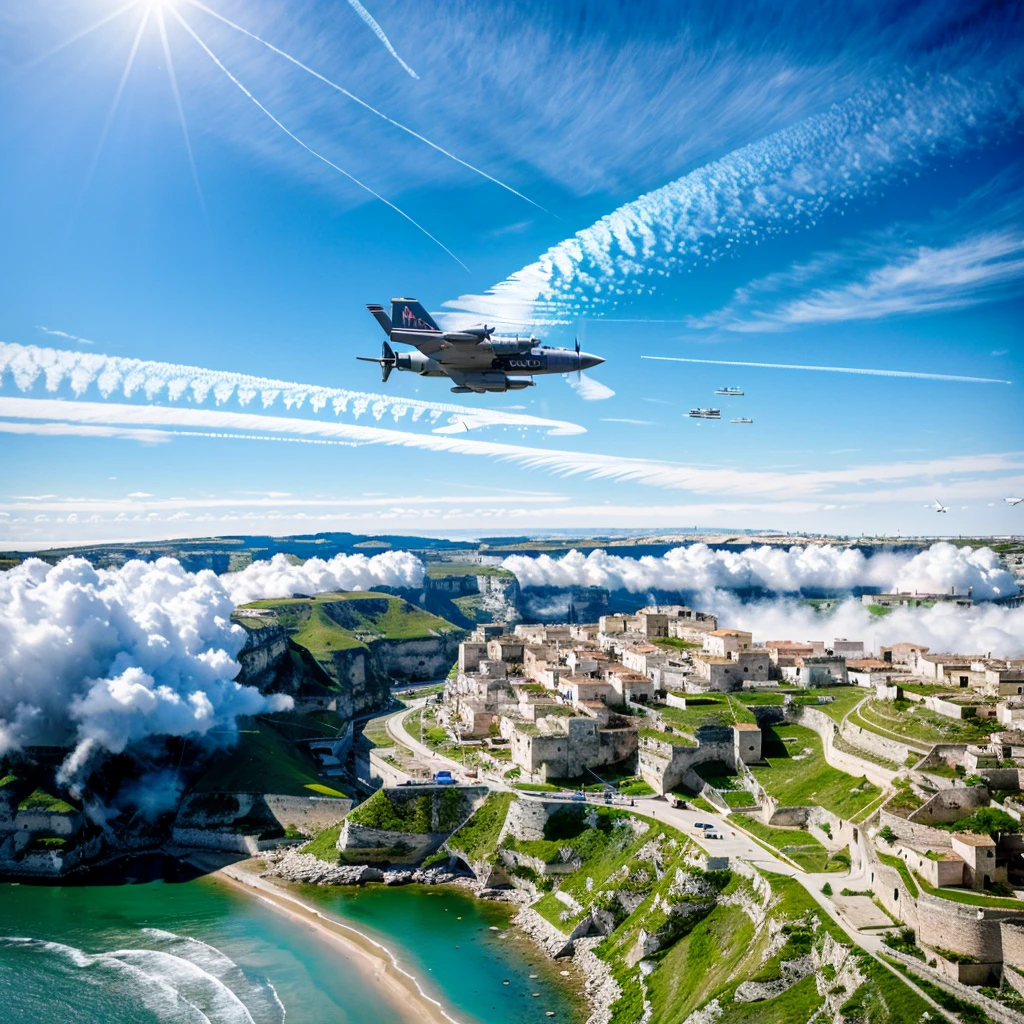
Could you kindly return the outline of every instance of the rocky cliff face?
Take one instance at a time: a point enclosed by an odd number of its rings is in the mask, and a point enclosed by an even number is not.
[[[242,668],[237,681],[258,687],[262,692],[283,692],[301,698],[328,699],[336,703],[335,710],[348,718],[386,707],[389,701],[392,682],[419,682],[443,678],[457,659],[461,632],[403,640],[377,639],[364,645],[333,651],[316,658],[292,640],[286,628],[272,623],[255,625],[245,618],[238,618],[249,636],[239,658]]]
[[[522,618],[520,586],[517,578],[510,574],[491,574],[475,575],[461,574],[424,579],[424,608],[467,628],[482,622],[497,622],[516,623]]]

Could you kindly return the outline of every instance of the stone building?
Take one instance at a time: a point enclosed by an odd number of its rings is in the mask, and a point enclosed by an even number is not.
[[[705,653],[717,657],[725,657],[738,652],[749,650],[752,644],[752,634],[746,631],[731,629],[718,629],[703,635],[703,649]]]

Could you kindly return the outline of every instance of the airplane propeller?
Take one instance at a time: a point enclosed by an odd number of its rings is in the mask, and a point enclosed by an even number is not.
[[[396,365],[397,359],[394,351],[386,340],[382,345],[382,354],[380,358],[366,357],[362,357],[356,356],[357,360],[375,362],[381,366],[382,376],[382,382],[387,382],[390,374]]]

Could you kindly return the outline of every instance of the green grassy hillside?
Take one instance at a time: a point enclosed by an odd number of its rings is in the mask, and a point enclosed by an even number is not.
[[[206,771],[193,788],[193,792],[229,792],[268,793],[296,796],[324,795],[341,797],[348,795],[332,786],[325,786],[318,777],[315,763],[310,755],[293,743],[287,734],[293,731],[293,723],[285,718],[280,728],[268,720],[240,718],[238,744],[215,754]]]
[[[458,629],[452,623],[413,605],[399,597],[373,592],[323,593],[311,598],[271,599],[258,601],[241,607],[235,616],[243,618],[247,608],[273,612],[276,621],[288,629],[295,643],[305,648],[319,660],[327,658],[334,652],[354,648],[366,648],[375,640],[405,640],[425,638]]]

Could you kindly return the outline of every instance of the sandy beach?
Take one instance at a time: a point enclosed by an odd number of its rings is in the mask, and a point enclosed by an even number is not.
[[[463,1020],[449,1014],[438,1001],[425,993],[416,977],[400,967],[389,949],[356,929],[332,918],[300,899],[283,887],[235,863],[219,868],[212,876],[257,897],[273,907],[279,912],[305,924],[317,932],[320,937],[344,950],[358,967],[363,970],[369,983],[377,986],[388,1001],[392,1003],[409,1024],[465,1024]]]

